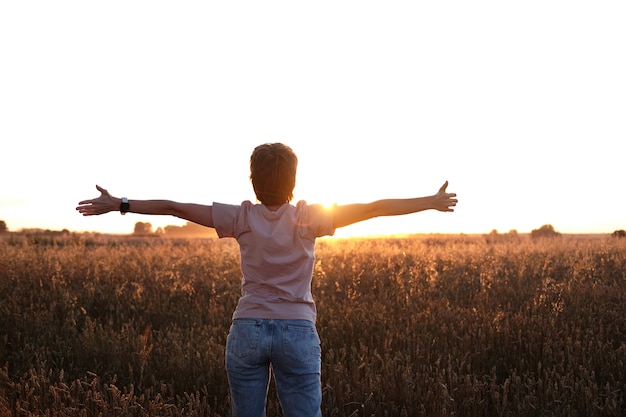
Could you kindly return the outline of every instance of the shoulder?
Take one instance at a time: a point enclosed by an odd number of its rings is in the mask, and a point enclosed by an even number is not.
[[[299,200],[296,205],[296,210],[305,211],[310,214],[332,215],[333,208],[320,204],[310,204],[303,200]]]
[[[219,212],[220,211],[239,211],[243,209],[249,209],[249,208],[254,206],[254,204],[247,200],[239,204],[232,204],[216,202],[213,202],[212,205],[214,209],[217,208]]]

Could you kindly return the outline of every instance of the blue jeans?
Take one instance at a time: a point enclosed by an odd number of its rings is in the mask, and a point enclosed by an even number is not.
[[[233,417],[264,417],[270,377],[270,366],[275,379],[277,392],[284,417],[321,417],[321,361],[320,340],[314,324],[306,320],[236,319],[231,326],[226,345],[226,368],[230,390]]]

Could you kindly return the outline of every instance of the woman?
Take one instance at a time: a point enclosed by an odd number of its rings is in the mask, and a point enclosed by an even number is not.
[[[285,417],[321,416],[321,357],[319,337],[315,327],[316,309],[311,290],[315,240],[319,237],[333,234],[335,229],[376,217],[408,214],[430,209],[451,213],[457,203],[456,194],[446,192],[447,182],[432,196],[407,199],[386,199],[363,204],[337,205],[330,209],[300,201],[295,206],[291,204],[296,177],[297,157],[290,147],[280,143],[261,145],[255,148],[250,159],[251,181],[259,203],[244,201],[239,206],[216,203],[209,205],[182,203],[166,200],[131,200],[112,197],[105,189],[95,186],[101,194],[98,198],[81,201],[76,209],[85,216],[98,215],[112,211],[129,212],[152,215],[170,215],[216,229],[219,238],[232,237],[238,241],[241,253],[242,293],[235,311],[226,346],[226,367],[230,388],[233,416],[264,416],[271,371],[274,375],[277,391]]]

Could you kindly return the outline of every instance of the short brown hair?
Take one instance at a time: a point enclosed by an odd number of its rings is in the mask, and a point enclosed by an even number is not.
[[[278,205],[290,202],[293,197],[293,190],[295,186],[297,165],[297,157],[291,148],[281,143],[266,143],[255,148],[250,159],[250,178],[257,198],[263,205]]]

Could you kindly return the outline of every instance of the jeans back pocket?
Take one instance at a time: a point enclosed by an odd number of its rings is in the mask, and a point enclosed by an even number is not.
[[[232,322],[226,345],[228,351],[237,357],[241,358],[256,352],[259,341],[261,329],[261,322],[257,320],[237,319]]]

